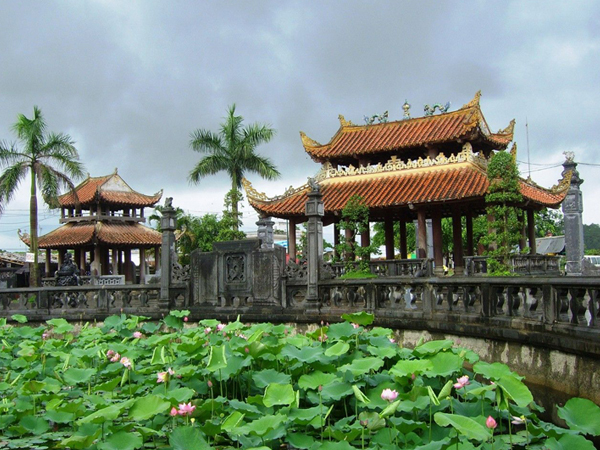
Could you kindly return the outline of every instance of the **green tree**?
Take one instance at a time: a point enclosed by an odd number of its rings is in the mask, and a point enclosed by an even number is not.
[[[536,211],[534,216],[536,233],[536,237],[544,237],[550,234],[554,236],[559,236],[564,235],[564,217],[562,212],[558,210],[552,210],[546,208],[540,211]]]
[[[516,206],[523,200],[519,187],[519,175],[517,167],[512,155],[508,152],[500,151],[493,156],[488,165],[489,188],[486,197],[486,211],[491,220],[489,224],[489,232],[482,240],[483,244],[487,245],[488,263],[488,274],[493,275],[506,275],[510,273],[510,257],[515,251],[521,237],[522,219],[522,210]]]
[[[0,177],[0,215],[6,203],[10,202],[16,192],[21,181],[30,173],[31,178],[30,189],[30,248],[35,257],[30,274],[30,286],[37,286],[39,278],[38,245],[38,213],[37,192],[38,188],[45,203],[51,208],[58,208],[58,198],[61,188],[66,187],[74,193],[74,185],[71,178],[77,179],[83,176],[83,165],[79,160],[79,156],[71,137],[66,134],[46,133],[47,126],[40,109],[36,105],[31,119],[22,114],[18,114],[18,119],[12,128],[21,144],[21,149],[16,143],[8,144],[4,142],[0,142],[0,163],[5,170]]]
[[[584,243],[584,247],[586,251],[596,250],[600,250],[600,225],[593,223],[589,225],[583,224]]]
[[[275,133],[273,129],[266,125],[258,124],[252,124],[246,127],[242,127],[243,117],[235,115],[235,104],[231,106],[218,134],[205,130],[198,129],[192,133],[190,144],[193,150],[206,154],[191,171],[189,175],[190,182],[197,184],[202,178],[224,171],[229,175],[233,191],[239,193],[242,185],[242,180],[246,172],[256,173],[267,180],[273,180],[279,177],[280,173],[269,159],[256,154],[255,149],[259,144],[269,142]],[[231,208],[233,217],[239,217],[238,211],[239,195],[232,199]],[[239,221],[235,220],[232,223],[233,230],[237,232],[239,228]]]

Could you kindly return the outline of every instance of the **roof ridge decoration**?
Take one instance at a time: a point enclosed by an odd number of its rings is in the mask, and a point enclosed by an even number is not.
[[[551,193],[556,194],[562,193],[570,188],[571,182],[573,175],[573,171],[572,169],[565,172],[561,180],[555,185],[548,189]]]
[[[516,123],[515,119],[512,119],[507,127],[503,129],[501,129],[495,134],[502,135],[512,135],[514,132],[514,128]]]
[[[310,189],[308,182],[299,187],[295,188],[291,186],[285,190],[283,194],[270,198],[266,194],[262,192],[257,191],[252,185],[249,180],[244,177],[242,180],[242,184],[248,198],[252,200],[264,202],[270,202],[280,200],[296,194],[300,192],[305,191]],[[318,182],[316,176],[313,180]]]
[[[463,105],[461,109],[464,109],[473,107],[477,106],[478,107],[480,102],[481,96],[481,90],[478,90],[475,95],[473,99],[469,102],[467,104]]]
[[[517,144],[518,143],[514,142],[510,151],[510,153],[512,157],[514,163],[516,164],[517,160]]]
[[[339,114],[338,118],[342,127],[357,126],[352,121],[348,120],[346,120],[344,116],[341,114]]]
[[[323,145],[316,141],[310,138],[302,131],[300,131],[300,134],[302,142],[305,147],[322,147]]]
[[[315,177],[315,181],[319,182],[331,178],[379,173],[392,172],[400,170],[422,168],[446,165],[465,162],[473,162],[479,167],[485,170],[487,166],[487,160],[483,157],[473,152],[472,146],[470,142],[466,142],[458,154],[451,154],[447,158],[443,153],[439,153],[435,158],[428,157],[424,159],[420,157],[414,161],[410,159],[406,162],[399,160],[397,156],[393,156],[384,164],[379,163],[373,166],[369,164],[365,166],[354,167],[353,165],[336,169],[328,162],[322,165],[320,170]]]

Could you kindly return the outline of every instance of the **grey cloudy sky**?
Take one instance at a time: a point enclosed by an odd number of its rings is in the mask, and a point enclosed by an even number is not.
[[[556,183],[562,171],[563,151],[573,151],[579,163],[599,164],[600,122],[600,3],[594,0],[554,1],[316,1],[169,1],[66,0],[53,2],[29,1],[0,2],[0,140],[15,140],[11,128],[19,112],[30,116],[35,104],[41,108],[51,131],[68,133],[74,138],[87,171],[94,177],[110,173],[116,168],[133,189],[150,194],[162,189],[177,205],[196,215],[222,211],[222,199],[230,184],[225,175],[208,177],[197,186],[190,186],[186,177],[201,155],[189,149],[189,133],[198,128],[217,130],[229,104],[235,103],[245,121],[269,123],[278,131],[275,139],[257,150],[272,159],[284,176],[276,183],[250,177],[255,187],[273,197],[289,186],[302,184],[319,169],[304,153],[298,131],[326,144],[339,128],[338,113],[359,124],[365,116],[389,110],[391,120],[400,119],[405,98],[412,104],[412,116],[422,115],[423,104],[452,102],[452,111],[470,101],[478,89],[482,91],[481,107],[492,130],[503,128],[515,117],[520,161],[527,161],[526,120],[528,124],[532,178],[546,188]],[[28,230],[28,199],[25,186],[0,219],[0,249],[26,249],[17,238],[16,228]],[[584,181],[584,223],[600,223],[600,167],[580,164],[579,169]],[[40,211],[42,234],[58,226],[56,212]],[[244,212],[245,228],[254,228],[256,213],[246,205]],[[528,173],[527,164],[520,165],[523,175]]]

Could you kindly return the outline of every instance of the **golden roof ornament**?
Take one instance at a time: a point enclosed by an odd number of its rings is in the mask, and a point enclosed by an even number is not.
[[[575,157],[575,153],[571,151],[566,151],[562,153],[565,157],[566,162],[573,162]]]
[[[404,112],[403,117],[404,120],[410,119],[411,118],[410,114],[410,110],[409,112],[411,106],[408,102],[406,98],[402,108]]]
[[[497,134],[504,135],[512,135],[514,131],[515,123],[516,123],[515,119],[512,119],[508,126],[506,128],[502,129],[499,130]]]
[[[473,99],[468,103],[464,105],[463,106],[461,109],[468,108],[476,106],[479,106],[481,95],[481,90],[478,90]]]
[[[515,162],[516,164],[517,152],[517,146],[516,142],[514,142],[510,151],[510,153],[512,157],[514,163]]]
[[[552,186],[549,190],[553,193],[555,194],[563,192],[569,188],[571,184],[571,182],[573,175],[573,170],[569,170],[564,173],[562,178],[557,185]]]
[[[351,126],[355,126],[355,124],[348,120],[347,121],[341,113],[338,117],[340,121],[340,125],[343,127]]]
[[[308,137],[304,132],[300,131],[300,135],[302,140],[303,145],[306,147],[318,147],[323,145],[314,140]]]

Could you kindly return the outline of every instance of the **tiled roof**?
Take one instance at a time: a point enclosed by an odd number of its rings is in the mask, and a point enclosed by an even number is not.
[[[68,247],[70,248],[87,245],[92,245],[96,238],[98,242],[109,245],[139,246],[144,245],[152,246],[161,245],[162,241],[162,235],[155,230],[137,223],[126,223],[122,224],[106,223],[94,223],[86,222],[84,223],[68,223],[45,235],[39,238],[39,249],[50,248]],[[29,239],[24,239],[25,244],[29,244]]]
[[[480,139],[488,142],[496,149],[505,149],[513,138],[514,120],[507,128],[496,133],[491,133],[480,110],[479,102],[480,92],[472,101],[456,111],[441,114],[385,123],[361,126],[352,124],[340,117],[341,127],[328,144],[322,145],[312,140],[301,133],[303,144],[307,153],[316,161],[323,162],[328,159],[363,156],[380,152],[422,147],[427,144],[440,144],[459,141]]]
[[[100,177],[89,177],[76,187],[77,196],[80,204],[85,206],[94,203],[98,200],[102,203],[127,206],[140,207],[152,206],[158,202],[162,196],[162,190],[153,195],[147,195],[139,193],[130,188],[116,172],[112,174]],[[75,207],[76,203],[73,194],[67,193],[59,197],[59,202],[62,207]]]
[[[407,207],[411,204],[418,206],[424,204],[440,203],[459,200],[482,200],[486,193],[489,185],[488,179],[484,171],[472,163],[457,164],[423,169],[403,170],[381,174],[361,175],[327,179],[320,183],[320,189],[323,195],[325,214],[329,215],[341,211],[351,196],[355,194],[361,196],[370,209],[402,207]],[[273,217],[304,216],[307,189],[296,191],[291,195],[282,197],[272,201],[257,199],[248,195],[249,202],[259,213]],[[521,180],[521,191],[525,198],[540,206],[555,207],[561,203],[566,194],[566,190],[554,193]]]

